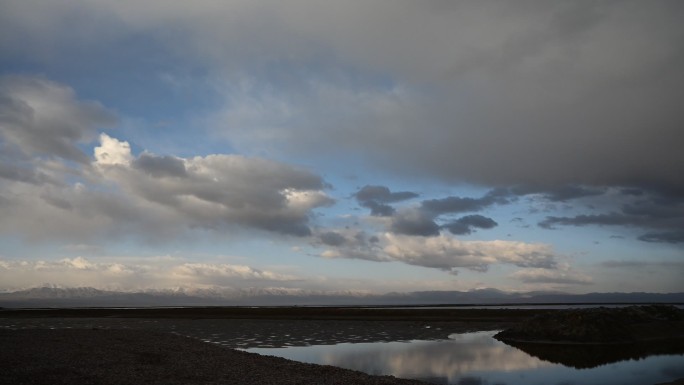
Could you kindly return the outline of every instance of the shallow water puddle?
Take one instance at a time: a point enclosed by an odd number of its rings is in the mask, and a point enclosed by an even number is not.
[[[655,384],[684,377],[684,355],[659,355],[636,360],[627,360],[585,369],[579,369],[547,361],[530,355],[521,350],[507,345],[492,338],[495,332],[477,332],[451,335],[449,340],[429,341],[358,343],[345,343],[333,345],[320,345],[279,348],[250,348],[245,351],[268,355],[273,355],[303,362],[336,366],[378,375],[391,375],[402,378],[413,378],[441,384],[463,384],[484,385],[489,384],[514,385],[571,384],[606,385],[610,384],[631,385]]]

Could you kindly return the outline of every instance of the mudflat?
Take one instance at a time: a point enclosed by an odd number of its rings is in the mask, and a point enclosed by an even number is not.
[[[300,363],[275,357],[260,356],[230,348],[267,345],[274,346],[421,339],[444,339],[451,333],[502,328],[538,313],[542,310],[462,309],[433,309],[335,308],[328,307],[238,308],[210,307],[206,308],[80,309],[58,309],[0,310],[0,384],[315,384],[418,384],[422,382],[385,376],[374,376],[335,367]],[[212,334],[221,334],[220,343],[208,344]]]
[[[394,378],[389,376],[373,376],[358,372],[330,366],[306,364],[275,357],[264,356],[226,348],[182,336],[145,330],[79,329],[29,329],[25,330],[0,330],[0,384],[50,384],[54,385],[67,384],[243,384],[374,384],[421,384],[421,382]]]

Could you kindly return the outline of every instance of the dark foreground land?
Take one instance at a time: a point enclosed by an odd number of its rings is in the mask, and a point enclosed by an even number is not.
[[[0,310],[0,318],[44,318],[57,317],[90,318],[94,317],[123,318],[149,318],[198,319],[277,319],[300,320],[386,320],[409,321],[486,322],[516,322],[536,315],[554,311],[545,309],[502,309],[498,308],[482,309],[463,309],[444,307],[387,308],[377,307],[200,307],[162,308],[106,308],[6,309]]]
[[[71,309],[0,310],[0,384],[310,384],[418,384],[422,382],[386,377],[374,376],[335,367],[306,364],[273,357],[267,357],[231,349],[235,347],[251,347],[250,343],[284,346],[292,344],[320,344],[346,342],[369,342],[389,340],[444,339],[450,334],[470,331],[504,329],[519,325],[530,331],[528,319],[552,320],[551,324],[568,321],[561,311],[541,309],[365,308],[305,307],[271,308],[206,307],[208,308]],[[201,342],[212,338],[197,334],[198,330],[221,330],[222,346]],[[593,318],[589,324],[597,324]]]
[[[227,348],[247,345],[229,343],[219,346],[168,332],[168,325],[175,325],[173,331],[182,334],[197,325],[220,324],[229,339],[239,342],[247,335],[253,335],[276,346],[315,335],[322,336],[316,343],[359,342],[351,338],[360,338],[364,341],[415,339],[444,339],[451,333],[504,328],[546,310],[462,309],[414,309],[310,307],[272,308],[207,307],[201,308],[85,309],[54,309],[0,310],[0,384],[312,384],[418,384],[422,382],[383,376],[374,376],[335,367],[306,364],[274,357],[267,357]],[[272,335],[288,335],[288,341]]]
[[[497,334],[496,338],[506,342],[548,343],[557,344],[630,344],[647,341],[658,341],[676,339],[684,339],[684,310],[668,305],[650,305],[646,306],[632,306],[620,308],[607,308],[571,309],[559,310],[555,312],[539,314]]]
[[[367,384],[371,385],[402,384],[420,384],[420,382],[384,376],[372,376],[358,372],[334,367],[300,363],[276,357],[270,357],[224,348],[189,338],[172,334],[141,330],[100,330],[72,329],[52,330],[37,329],[33,330],[0,330],[0,384],[104,384],[284,384]]]

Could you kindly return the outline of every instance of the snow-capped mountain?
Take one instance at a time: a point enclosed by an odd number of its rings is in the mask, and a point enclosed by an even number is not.
[[[90,287],[78,287],[72,288],[47,285],[13,292],[0,293],[0,307],[105,307],[128,306],[277,306],[304,305],[416,305],[439,304],[504,304],[527,303],[645,303],[657,302],[668,303],[684,303],[684,293],[592,293],[579,295],[556,292],[538,292],[518,293],[506,292],[494,289],[483,289],[468,291],[433,291],[378,294],[349,290],[343,291],[320,291],[286,288],[254,288],[240,289],[220,287],[181,287],[166,289],[151,289],[136,291],[125,291],[103,290]]]

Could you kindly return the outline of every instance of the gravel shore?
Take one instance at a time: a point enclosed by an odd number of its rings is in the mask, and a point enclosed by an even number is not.
[[[68,384],[280,384],[372,384],[376,385],[395,384],[423,384],[422,382],[385,376],[373,376],[358,372],[335,367],[300,363],[276,357],[264,356],[226,348],[177,335],[146,330],[58,329],[53,330],[35,329],[31,330],[0,330],[0,384],[49,384],[53,385]]]

